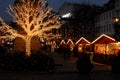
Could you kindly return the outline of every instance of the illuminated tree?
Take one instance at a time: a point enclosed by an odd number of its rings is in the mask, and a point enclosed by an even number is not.
[[[31,53],[31,41],[32,37],[36,36],[40,38],[40,37],[48,39],[53,39],[51,38],[57,37],[52,33],[52,29],[57,29],[61,26],[60,25],[58,21],[58,16],[57,14],[52,12],[52,9],[47,6],[46,5],[46,1],[44,0],[18,0],[20,1],[12,6],[9,6],[8,11],[8,13],[12,16],[14,20],[17,24],[19,28],[23,30],[25,34],[21,34],[15,29],[7,24],[0,18],[0,22],[1,24],[0,29],[0,33],[3,33],[0,35],[0,39],[9,39],[7,40],[15,38],[18,38],[16,37],[22,38],[25,42],[25,46],[26,54],[28,57]]]

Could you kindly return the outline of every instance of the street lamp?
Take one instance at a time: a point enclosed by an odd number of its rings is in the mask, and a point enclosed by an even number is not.
[[[116,17],[114,18],[113,19],[114,23],[114,27],[115,33],[114,35],[116,40],[119,41],[120,41],[120,18]]]
[[[116,18],[113,18],[115,24],[118,24],[120,20],[118,17],[114,17]]]

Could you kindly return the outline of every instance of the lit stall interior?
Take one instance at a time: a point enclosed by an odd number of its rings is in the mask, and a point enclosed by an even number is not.
[[[92,44],[94,44],[94,53],[101,54],[109,54],[107,55],[112,54],[116,54],[117,46],[115,39],[108,36],[104,34],[102,35],[93,41]]]
[[[90,42],[86,39],[83,37],[82,37],[75,43],[78,47],[78,53],[87,52],[91,52],[90,47]]]

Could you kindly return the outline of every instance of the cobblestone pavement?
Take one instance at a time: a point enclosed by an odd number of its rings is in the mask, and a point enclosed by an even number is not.
[[[0,73],[0,80],[120,80],[120,75],[114,75],[109,72],[110,71],[99,70],[101,71],[97,71],[91,72],[92,73],[86,75],[84,74],[80,74],[76,72],[62,72],[48,73],[31,72],[25,72],[27,73],[21,72],[15,72],[17,73],[13,72],[11,72],[7,73],[9,72],[5,73],[7,72]]]
[[[120,80],[120,75],[118,74],[116,75],[111,73],[111,66],[106,65],[94,62],[93,63],[94,65],[92,70],[90,74],[79,74],[76,68],[76,62],[77,58],[72,57],[69,59],[65,59],[64,60],[63,55],[57,53],[53,53],[55,54],[52,54],[52,56],[55,60],[56,65],[55,72],[51,73],[47,73],[35,72],[0,72],[0,80]]]
[[[55,63],[59,65],[57,66],[56,67],[56,72],[78,72],[76,68],[76,64],[77,58],[73,57],[72,57],[68,59],[64,59],[63,57],[64,56],[58,53],[55,53],[54,55]],[[104,64],[93,62],[91,63],[93,63],[93,67],[92,71],[100,71],[98,70],[110,71],[111,70],[111,66],[106,65]],[[87,66],[87,65],[86,64],[86,66]]]

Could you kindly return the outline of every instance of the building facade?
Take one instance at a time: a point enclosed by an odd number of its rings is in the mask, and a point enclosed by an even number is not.
[[[95,36],[98,36],[102,34],[106,34],[109,35],[113,37],[116,37],[114,36],[115,34],[115,24],[114,26],[115,22],[114,24],[114,18],[117,17],[119,18],[120,16],[120,0],[109,0],[109,2],[103,6],[103,12],[102,10],[100,14],[97,14],[96,18],[95,19],[95,23],[96,33],[97,35]]]

